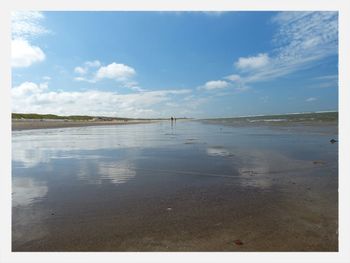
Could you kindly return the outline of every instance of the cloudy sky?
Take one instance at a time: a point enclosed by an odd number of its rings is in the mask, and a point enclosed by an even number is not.
[[[137,117],[167,117],[171,116],[202,117],[221,117],[333,110],[338,110],[338,15],[334,12],[13,12],[12,17],[12,111],[26,113],[50,113],[62,115],[82,114],[87,115]]]

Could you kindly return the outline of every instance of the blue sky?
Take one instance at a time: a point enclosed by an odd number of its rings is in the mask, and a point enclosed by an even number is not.
[[[134,117],[221,117],[333,110],[338,110],[338,16],[336,12],[14,12],[12,16],[12,112],[50,113],[64,115],[77,114]]]

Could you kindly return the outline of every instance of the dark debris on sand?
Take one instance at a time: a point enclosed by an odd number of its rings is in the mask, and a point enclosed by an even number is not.
[[[338,142],[338,140],[332,139],[329,141],[333,144],[337,142]]]
[[[239,246],[243,245],[244,244],[241,240],[237,239],[238,240],[234,240],[234,243]]]

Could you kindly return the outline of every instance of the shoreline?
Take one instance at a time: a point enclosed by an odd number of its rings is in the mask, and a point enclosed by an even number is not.
[[[112,121],[70,121],[48,120],[16,120],[12,119],[12,131],[30,130],[35,129],[43,129],[64,128],[81,127],[94,126],[121,125],[136,124],[140,124],[153,123],[157,120],[130,120],[126,121],[122,120]]]

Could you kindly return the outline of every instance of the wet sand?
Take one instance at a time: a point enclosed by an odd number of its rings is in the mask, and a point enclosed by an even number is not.
[[[14,131],[12,141],[13,198],[12,209],[12,251],[338,251],[338,145],[329,143],[330,138],[337,138],[337,127],[319,125],[314,127],[280,129],[265,127],[234,127],[194,122],[179,122],[172,125],[167,122],[149,124],[73,128],[40,130]]]
[[[123,121],[125,120],[107,121],[74,121],[52,120],[18,120],[12,119],[12,130],[16,131],[17,130],[40,129],[56,128],[73,127],[99,126],[114,125],[136,124],[145,123],[150,123],[156,121],[146,120],[131,120]]]

